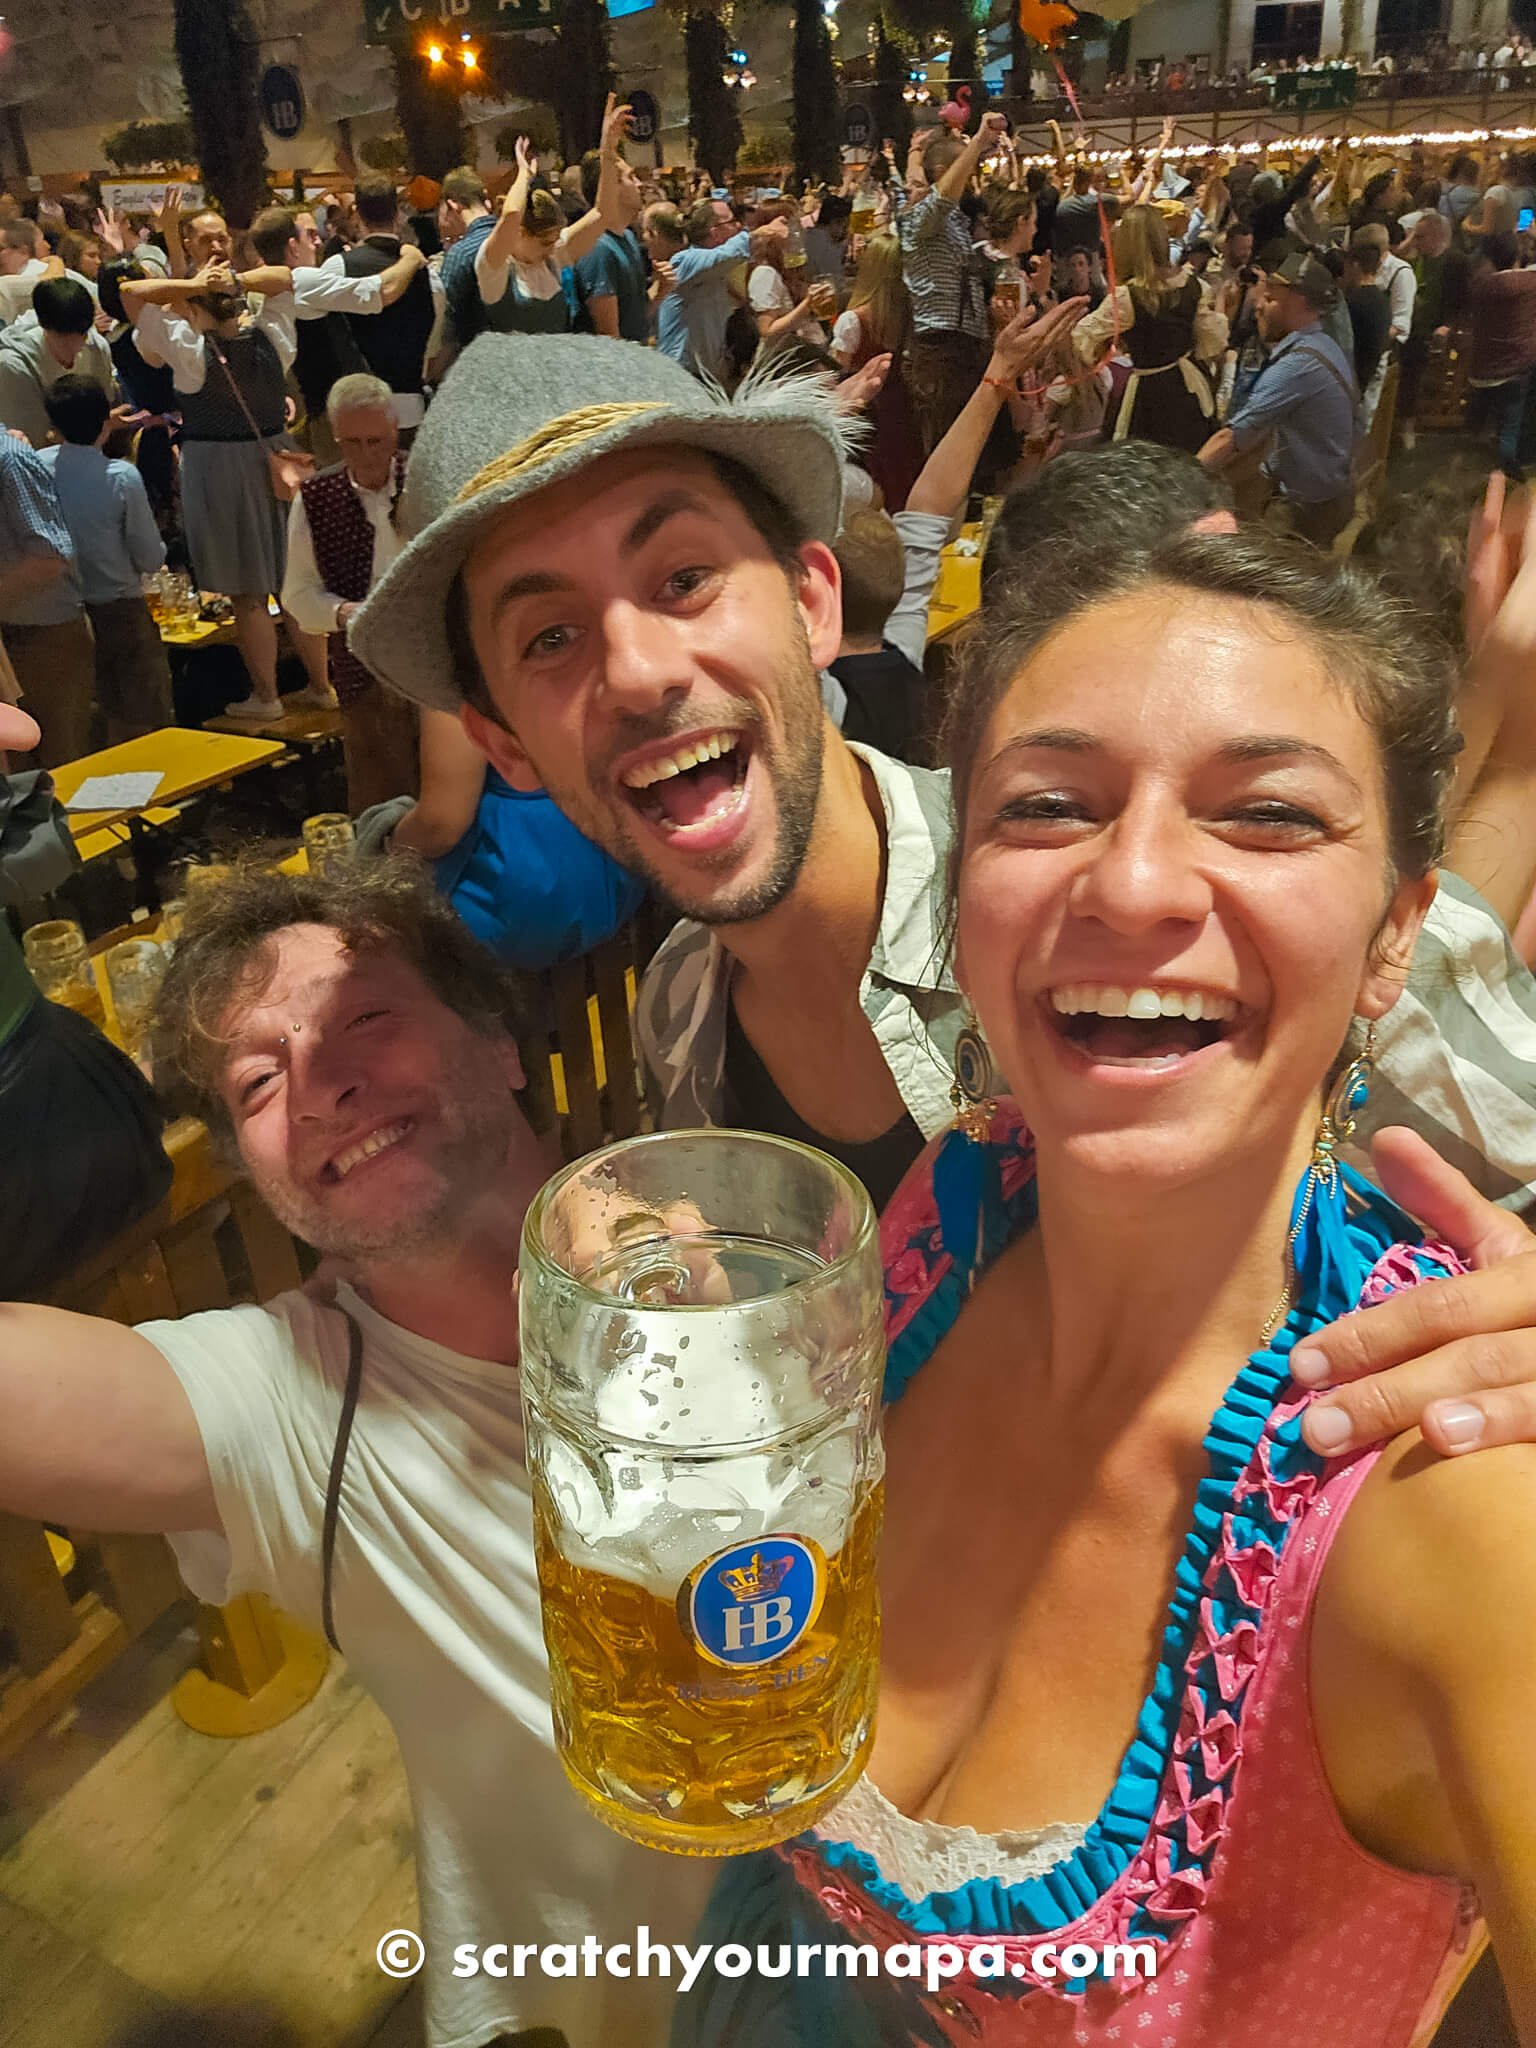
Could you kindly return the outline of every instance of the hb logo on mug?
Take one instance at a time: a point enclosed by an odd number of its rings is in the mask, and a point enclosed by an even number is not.
[[[793,1648],[815,1621],[825,1592],[826,1566],[820,1547],[808,1540],[790,1536],[773,1536],[734,1546],[697,1565],[680,1588],[679,1608],[684,1630],[704,1657],[716,1664],[736,1669],[766,1664]]]

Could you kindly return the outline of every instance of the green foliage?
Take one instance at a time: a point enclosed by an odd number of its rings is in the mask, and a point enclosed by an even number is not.
[[[416,174],[440,181],[448,170],[466,161],[466,141],[462,114],[460,88],[448,65],[431,66],[429,59],[405,44],[395,43],[391,53],[395,72],[396,102],[409,162]]]
[[[357,152],[358,158],[367,168],[386,174],[394,175],[403,170],[411,160],[404,135],[396,131],[371,136],[360,145]]]
[[[886,0],[885,13],[889,27],[915,42],[942,36],[952,41],[962,36],[975,25],[970,0]]]
[[[821,0],[794,0],[791,126],[796,177],[815,182],[837,182],[841,173],[838,83],[831,52],[831,41]]]
[[[243,0],[174,0],[174,39],[204,186],[234,228],[244,228],[265,201],[268,187],[265,147],[261,130],[257,89],[261,47],[255,26]]]
[[[482,53],[483,78],[477,90],[493,97],[527,99],[549,110],[548,116],[519,116],[510,133],[528,133],[542,154],[556,149],[570,163],[600,142],[602,116],[607,93],[614,89],[607,14],[601,0],[565,0],[561,21],[552,39],[537,41],[523,34],[490,38]]]
[[[704,167],[718,186],[742,158],[743,134],[735,93],[723,82],[729,42],[720,16],[707,9],[690,10],[683,26],[689,110],[689,132],[697,163]]]
[[[874,52],[874,80],[871,100],[877,129],[876,142],[888,139],[895,145],[897,169],[904,164],[914,126],[911,107],[903,96],[909,65],[909,54],[891,35],[882,17]]]
[[[543,106],[534,106],[497,130],[493,138],[493,146],[500,161],[510,164],[516,161],[516,141],[519,135],[526,136],[536,156],[545,157],[558,150],[558,130],[554,114]]]
[[[189,164],[196,161],[196,146],[190,118],[164,121],[140,120],[131,122],[103,137],[102,148],[107,161],[120,172],[162,164],[167,166]]]
[[[557,72],[553,91],[543,95],[554,109],[559,126],[561,152],[569,163],[599,144],[606,96],[616,86],[610,51],[609,22],[603,0],[565,0],[554,47],[557,52]]]
[[[974,26],[969,26],[953,40],[948,67],[952,98],[954,88],[962,84],[969,87],[971,116],[969,127],[972,132],[978,124],[980,116],[986,110],[988,95],[982,76],[981,38]]]
[[[790,164],[793,156],[793,139],[788,127],[776,127],[757,132],[747,137],[737,157],[737,167],[747,170],[765,170],[780,169]]]

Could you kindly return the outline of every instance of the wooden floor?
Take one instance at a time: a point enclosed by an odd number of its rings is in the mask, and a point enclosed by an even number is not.
[[[418,1996],[379,1973],[373,1951],[386,1930],[416,1925],[409,1803],[392,1731],[338,1660],[312,1703],[270,1733],[228,1742],[192,1733],[175,1717],[166,1695],[175,1678],[195,1660],[196,1641],[180,1615],[167,1621],[89,1690],[66,1718],[0,1767],[0,2048],[420,2048]]]

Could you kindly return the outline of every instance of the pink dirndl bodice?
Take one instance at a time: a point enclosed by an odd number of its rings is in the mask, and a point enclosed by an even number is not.
[[[1298,1427],[1309,1398],[1287,1376],[1281,1359],[1269,1379],[1239,1374],[1206,1440],[1213,1473],[1204,1552],[1191,1535],[1185,1654],[1158,1674],[1165,1719],[1158,1725],[1153,1692],[1097,1831],[1118,1806],[1138,1816],[1121,1830],[1130,1861],[1102,1887],[1072,1858],[1047,1875],[1058,1899],[1083,1898],[1083,1909],[1040,1932],[976,1930],[963,1889],[904,1910],[856,1844],[803,1836],[782,1851],[805,1895],[831,1923],[827,1940],[1000,1947],[1012,1983],[993,1986],[961,1973],[936,1995],[909,1981],[881,2027],[882,2039],[1029,2048],[1302,2048],[1415,2048],[1427,2041],[1484,1941],[1474,1896],[1462,1884],[1392,1869],[1347,1834],[1326,1779],[1314,1732],[1309,1679],[1309,1619],[1333,1535],[1381,1451],[1326,1465],[1304,1447]],[[883,1219],[894,1395],[932,1349],[956,1268],[944,1245],[932,1180],[914,1171]],[[1094,1947],[1153,1937],[1158,1945],[1152,1981],[1092,1977],[1071,1986],[1036,1976],[1028,1958],[1042,1939]],[[1394,1244],[1381,1252],[1363,1238],[1370,1271],[1357,1305],[1461,1268],[1445,1247]],[[992,1141],[1009,1236],[1033,1220],[1033,1159],[1015,1114],[1002,1111]],[[837,2035],[802,2022],[760,2038],[820,2043]],[[1001,1240],[982,1231],[983,1263]],[[719,2038],[757,2041],[752,2027]]]

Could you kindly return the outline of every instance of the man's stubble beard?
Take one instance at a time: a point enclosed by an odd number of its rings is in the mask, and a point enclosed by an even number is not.
[[[337,1217],[323,1205],[254,1174],[258,1190],[283,1226],[323,1255],[353,1264],[402,1263],[449,1252],[463,1243],[465,1219],[500,1183],[520,1116],[501,1066],[478,1060],[455,1072],[439,1096],[431,1170],[438,1182],[434,1198],[413,1201],[406,1216],[390,1216],[371,1227],[366,1220]]]
[[[622,798],[617,806],[569,802],[551,786],[547,791],[578,827],[621,865],[644,880],[675,915],[707,925],[727,926],[758,919],[776,907],[790,892],[798,878],[812,839],[822,783],[824,718],[819,679],[803,621],[796,615],[796,641],[778,672],[776,699],[787,711],[783,754],[773,759],[761,744],[762,725],[753,724],[754,758],[766,770],[776,822],[776,838],[768,869],[759,881],[736,894],[693,902],[656,871],[623,820]],[[727,869],[737,854],[729,846],[715,856],[699,856],[697,867],[706,873],[712,864]]]

